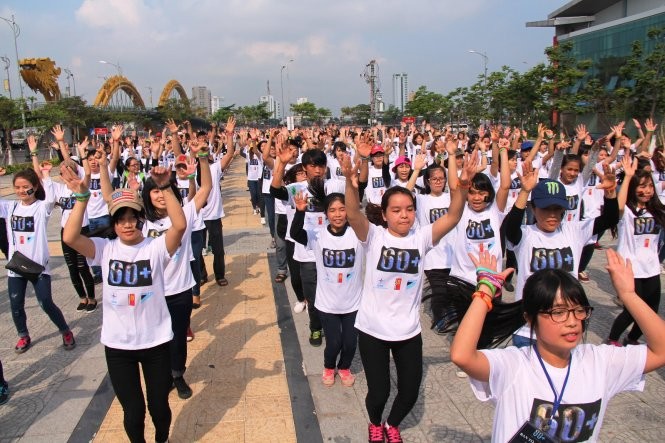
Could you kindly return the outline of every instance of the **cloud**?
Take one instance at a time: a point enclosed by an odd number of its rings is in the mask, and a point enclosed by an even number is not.
[[[135,27],[142,23],[142,11],[147,10],[142,0],[84,0],[81,6],[75,12],[75,16],[78,21],[91,27],[112,28],[123,26]]]

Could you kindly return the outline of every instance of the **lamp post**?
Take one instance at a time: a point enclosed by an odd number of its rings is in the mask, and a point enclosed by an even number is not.
[[[113,66],[116,67],[117,71],[118,71],[118,75],[122,76],[122,70],[119,64],[119,61],[118,63],[114,63],[103,60],[99,60],[99,63],[104,64],[108,64]]]
[[[151,86],[150,86],[145,87],[149,90],[150,96],[150,107],[153,108],[153,90]]]
[[[73,74],[69,68],[65,68],[64,71],[67,75],[68,81],[70,77],[71,78],[73,87],[73,95],[76,96],[75,78]]]
[[[483,100],[486,107],[489,107],[488,99],[487,94],[487,84],[488,62],[488,57],[486,52],[481,52],[473,50],[469,50],[468,52],[473,54],[477,54],[483,58],[484,65]]]
[[[20,34],[20,28],[16,22],[15,23],[14,15],[12,15],[10,20],[1,16],[0,18],[4,21],[11,27],[14,37],[14,42],[16,58],[17,70],[20,93],[21,101],[20,108],[22,120],[23,128],[23,135],[25,141],[27,138],[27,133],[25,113],[25,102],[23,88],[23,84],[21,80],[19,60],[17,45],[17,39]],[[8,156],[8,161],[7,159],[9,165],[13,164],[13,158],[12,154],[11,147],[9,147]]]
[[[281,67],[280,74],[280,80],[281,98],[281,102],[282,116],[280,117],[285,117],[284,100],[283,78],[283,72],[286,67],[286,65],[282,65]]]
[[[0,59],[4,62],[5,66],[7,86],[7,89],[9,93],[9,97],[11,101],[12,100],[12,96],[10,84],[9,70],[10,64],[10,60],[7,56],[2,56]]]

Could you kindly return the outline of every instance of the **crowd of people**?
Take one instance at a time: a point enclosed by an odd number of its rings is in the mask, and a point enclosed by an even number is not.
[[[269,230],[277,261],[276,284],[289,280],[297,299],[293,313],[308,312],[311,346],[324,346],[322,384],[353,386],[352,362],[358,350],[367,382],[368,442],[402,442],[399,425],[416,403],[423,373],[421,314],[424,299],[435,331],[452,336],[451,356],[459,377],[469,377],[476,398],[496,403],[492,441],[522,441],[515,438],[540,434],[551,440],[582,441],[597,438],[609,399],[619,391],[643,389],[643,374],[665,365],[665,322],[659,318],[661,246],[665,238],[665,154],[654,138],[655,123],[633,121],[639,136],[632,141],[621,122],[595,141],[581,124],[571,139],[539,124],[534,141],[522,129],[487,126],[472,134],[426,124],[365,128],[329,126],[290,130],[237,128],[231,116],[224,127],[195,132],[190,124],[168,121],[161,132],[144,138],[114,125],[108,142],[81,140],[72,153],[59,126],[52,128],[53,147],[60,154],[60,180],[50,179],[51,163],[38,161],[36,139],[28,138],[33,167],[14,174],[15,200],[0,200],[0,217],[7,220],[8,287],[13,318],[19,338],[14,351],[26,353],[31,344],[24,307],[27,283],[31,282],[40,305],[62,334],[65,350],[77,345],[64,317],[52,299],[46,226],[55,206],[61,207],[61,247],[81,312],[92,313],[97,309],[96,284],[101,284],[103,310],[101,339],[113,388],[124,410],[124,427],[131,441],[143,441],[146,406],[139,375],[140,366],[146,382],[147,406],[156,429],[156,441],[167,441],[171,417],[167,394],[173,387],[184,400],[193,394],[184,378],[192,310],[201,307],[201,286],[209,282],[203,255],[211,251],[215,284],[228,286],[225,276],[221,179],[234,158],[244,156],[252,210]],[[582,285],[590,280],[588,265],[606,231],[618,238],[616,251],[607,248],[608,269],[622,309],[602,346],[584,343],[592,308]],[[390,354],[397,372],[397,392],[386,418],[383,414],[390,395]],[[572,407],[596,418],[590,425],[571,426]],[[0,364],[0,400],[7,400],[8,387]],[[33,272],[9,264],[20,261]]]

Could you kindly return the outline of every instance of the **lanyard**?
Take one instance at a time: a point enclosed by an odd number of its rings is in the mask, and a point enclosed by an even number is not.
[[[544,372],[548,382],[553,392],[554,396],[554,400],[553,407],[549,423],[553,420],[556,413],[560,405],[568,380],[570,373],[570,369],[572,365],[572,354],[569,362],[566,375],[559,395],[558,396],[552,380],[547,371],[543,361],[537,349],[537,345],[534,345],[534,350],[538,358],[538,360]]]

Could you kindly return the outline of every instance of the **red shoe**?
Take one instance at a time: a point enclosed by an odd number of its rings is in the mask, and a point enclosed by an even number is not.
[[[385,443],[384,436],[384,431],[382,425],[375,425],[369,422],[368,431],[369,435],[368,442],[371,443]]]
[[[31,340],[29,336],[23,336],[25,337],[20,337],[15,347],[15,352],[20,354],[26,352],[29,348],[31,344]]]
[[[187,339],[186,337],[187,342],[193,341],[193,340],[195,337],[195,335],[192,330],[190,326],[187,330]]]
[[[383,428],[384,429],[385,443],[403,443],[400,432],[398,427],[388,425],[386,421]]]
[[[355,381],[355,376],[351,373],[349,369],[340,369],[339,371],[338,369],[338,374],[341,380],[342,385],[346,387],[352,387]]]
[[[63,343],[63,347],[67,350],[71,350],[73,349],[77,346],[76,345],[73,333],[70,331],[68,331],[62,334]]]
[[[333,369],[324,368],[322,375],[322,384],[326,386],[330,386],[334,385],[335,379],[335,370]]]

